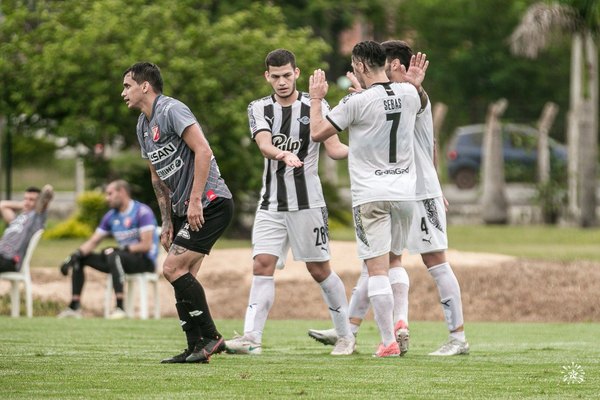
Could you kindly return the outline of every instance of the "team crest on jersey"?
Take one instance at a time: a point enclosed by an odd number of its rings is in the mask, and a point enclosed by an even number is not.
[[[310,121],[310,118],[308,116],[304,116],[302,117],[297,119],[297,121],[304,125],[309,125]]]
[[[153,134],[153,138],[152,138],[154,142],[157,142],[159,140],[160,136],[160,130],[158,124],[155,124],[151,129]]]
[[[132,221],[130,217],[128,217],[124,219],[123,223],[126,228],[130,228],[132,223]]]

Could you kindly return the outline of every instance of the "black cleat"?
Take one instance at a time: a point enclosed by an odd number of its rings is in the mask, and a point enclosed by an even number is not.
[[[182,353],[174,356],[170,358],[163,359],[160,363],[186,363],[186,359],[191,353],[188,349],[184,349]]]
[[[224,339],[222,336],[217,338],[205,338],[201,339],[195,347],[193,352],[186,358],[186,362],[191,363],[209,363],[210,358],[213,354],[217,354],[222,352],[226,349]]]

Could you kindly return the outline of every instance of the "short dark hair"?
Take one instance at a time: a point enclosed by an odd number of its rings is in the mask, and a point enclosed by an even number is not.
[[[384,50],[382,46],[378,43],[370,40],[361,42],[355,45],[352,51],[352,58],[356,61],[362,62],[368,69],[376,68],[380,68],[384,66],[386,59],[386,55]]]
[[[398,59],[403,66],[408,70],[410,65],[410,61],[413,54],[411,47],[405,42],[400,40],[391,40],[381,43],[381,44],[386,54],[387,61],[390,62],[394,60],[394,59]]]
[[[109,185],[113,184],[115,188],[119,190],[125,190],[125,191],[130,198],[131,196],[131,188],[130,184],[126,181],[122,179],[118,179],[113,181],[109,183]]]
[[[34,186],[30,186],[24,191],[27,193],[41,193],[41,189],[38,189],[40,188]]]
[[[134,64],[130,67],[122,74],[124,78],[130,71],[133,80],[139,84],[140,84],[146,81],[150,83],[154,90],[157,94],[161,94],[163,90],[163,81],[159,67],[155,64],[148,62],[139,62]]]
[[[291,63],[292,68],[296,68],[296,61],[294,53],[288,50],[284,49],[277,49],[272,51],[266,56],[265,60],[265,64],[267,71],[270,66],[277,67],[284,66]]]

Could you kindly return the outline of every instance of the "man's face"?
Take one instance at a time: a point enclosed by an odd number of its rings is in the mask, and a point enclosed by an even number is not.
[[[366,88],[367,86],[365,83],[364,75],[365,71],[365,67],[363,63],[353,57],[352,58],[352,63],[351,63],[353,70],[353,72],[359,82],[361,86],[361,87]]]
[[[140,109],[144,93],[144,86],[148,85],[147,81],[142,83],[143,84],[138,84],[132,77],[132,72],[128,72],[123,79],[123,90],[121,94],[127,105],[131,109]]]
[[[25,192],[24,196],[23,207],[23,211],[27,212],[33,210],[35,206],[35,204],[39,195],[37,192]]]
[[[116,188],[116,186],[110,183],[105,190],[105,198],[110,208],[115,209],[120,209],[123,204],[123,197],[124,190]]]
[[[269,66],[269,70],[265,72],[265,77],[272,87],[276,95],[281,98],[287,98],[294,94],[296,90],[296,82],[300,72],[298,68],[293,68],[290,63],[285,65],[277,67],[273,66]]]

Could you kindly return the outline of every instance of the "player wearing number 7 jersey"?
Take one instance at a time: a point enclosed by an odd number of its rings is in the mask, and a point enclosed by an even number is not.
[[[381,343],[375,355],[379,357],[398,356],[400,351],[394,332],[393,315],[393,293],[388,275],[389,265],[389,251],[399,255],[405,247],[412,218],[416,186],[416,172],[414,154],[414,129],[416,116],[421,108],[421,102],[416,88],[412,84],[391,82],[385,74],[386,55],[382,45],[373,41],[363,41],[354,47],[352,53],[352,67],[359,82],[366,90],[346,96],[325,118],[321,117],[320,100],[327,94],[327,83],[323,72],[319,69],[311,76],[309,93],[311,98],[311,137],[317,141],[323,141],[345,129],[349,131],[349,168],[355,229],[359,257],[366,262],[368,273],[368,294],[381,337]]]

